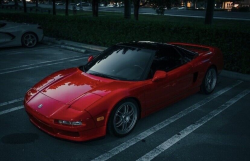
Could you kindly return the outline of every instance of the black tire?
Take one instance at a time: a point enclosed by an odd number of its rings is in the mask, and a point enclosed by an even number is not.
[[[108,127],[107,129],[109,133],[115,136],[122,137],[123,137],[129,134],[134,128],[137,122],[138,118],[138,111],[139,113],[137,102],[132,99],[127,99],[120,102],[115,106],[110,115],[108,122]]]
[[[38,44],[38,39],[36,35],[37,34],[31,33],[33,32],[29,32],[24,34],[23,35],[21,39],[22,45],[28,48],[32,48],[32,47],[36,46],[37,42]]]
[[[215,68],[214,67],[210,67],[207,71],[204,77],[201,87],[201,92],[205,94],[209,94],[213,92],[215,88],[217,81],[217,72]]]

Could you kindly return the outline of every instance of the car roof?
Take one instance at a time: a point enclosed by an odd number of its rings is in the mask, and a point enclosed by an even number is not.
[[[143,49],[156,50],[160,50],[160,49],[168,47],[173,46],[173,45],[165,43],[162,43],[150,41],[132,41],[134,42],[123,43],[119,43],[115,45],[124,46],[138,48]]]

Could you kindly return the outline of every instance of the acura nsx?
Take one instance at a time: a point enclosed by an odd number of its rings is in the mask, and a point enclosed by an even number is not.
[[[129,134],[134,128],[138,120],[156,111],[199,91],[208,94],[212,93],[215,88],[218,76],[223,67],[223,56],[219,48],[213,47],[183,43],[162,43],[139,41],[140,42],[122,43],[117,44],[102,52],[96,57],[90,56],[87,64],[81,66],[63,70],[56,72],[45,78],[28,90],[25,96],[24,105],[27,113],[31,122],[36,126],[47,133],[56,137],[76,141],[84,141],[100,137],[105,136],[107,132],[120,137]]]

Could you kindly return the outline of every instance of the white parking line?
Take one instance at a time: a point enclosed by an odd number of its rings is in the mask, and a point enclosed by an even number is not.
[[[45,49],[53,47],[56,47],[54,46],[47,46],[45,47],[37,47],[32,49],[28,48],[22,48],[11,49],[7,49],[3,51],[1,51],[0,55],[8,54],[12,53],[13,54],[23,53],[29,51],[33,51],[39,49]],[[22,51],[19,50],[21,49]]]
[[[28,64],[14,67],[2,69],[0,69],[0,71],[8,70],[13,69],[25,67],[36,65],[47,63],[60,61],[70,59],[83,57],[81,56],[77,56],[75,57],[70,57],[56,60],[48,61],[41,62],[34,64]]]
[[[11,104],[22,101],[23,100],[25,99],[23,98],[20,98],[16,99],[9,101],[1,103],[0,102],[0,107],[3,106]]]
[[[62,62],[59,62],[48,64],[41,65],[30,67],[19,69],[13,70],[2,72],[1,71],[0,75],[5,74],[16,72],[26,70],[37,68],[42,67],[53,65],[63,63],[65,63],[65,61],[60,61]],[[76,61],[81,59],[85,59],[88,57],[83,57],[81,58],[69,60],[67,61]]]
[[[29,54],[35,54],[33,52],[34,52],[37,51],[41,51],[41,49],[38,49],[34,50],[28,50],[28,52],[32,52],[31,53],[27,53],[27,51],[24,52],[17,52],[6,54],[9,55],[16,55],[22,53]],[[44,49],[49,49],[47,48],[41,48]],[[43,54],[45,54],[44,52]],[[50,54],[49,52],[48,54]]]
[[[225,110],[232,105],[245,96],[250,93],[250,90],[245,90],[239,94],[228,101],[222,105],[218,108],[214,110],[207,115],[203,117],[195,123],[187,127],[181,131],[180,132],[164,142],[137,160],[138,161],[149,161],[153,159],[172,146],[191,133],[216,116]]]
[[[103,161],[107,160],[121,152],[133,145],[152,134],[163,128],[179,119],[202,106],[214,99],[233,88],[238,85],[242,83],[242,81],[236,81],[238,82],[229,87],[227,87],[213,94],[201,101],[189,107],[173,116],[167,119],[160,123],[159,123],[145,131],[141,133],[129,140],[121,144],[107,152],[92,160],[93,161],[98,161],[102,160]]]
[[[23,104],[22,106],[15,107],[10,109],[5,110],[0,112],[0,115],[6,114],[14,111],[19,110],[24,108]]]

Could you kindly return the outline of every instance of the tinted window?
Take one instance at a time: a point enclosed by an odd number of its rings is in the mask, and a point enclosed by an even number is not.
[[[167,47],[162,48],[156,52],[151,68],[148,78],[152,78],[155,72],[155,71],[160,70],[168,72],[169,71],[178,67],[183,64],[182,56],[180,55],[174,47],[171,46]]]
[[[190,61],[191,60],[195,58],[198,54],[185,49],[178,47],[177,46],[177,50],[186,58]]]
[[[150,66],[149,64],[151,60],[154,55],[154,51],[150,50],[140,49],[136,48],[132,48],[121,46],[113,46],[105,51],[85,66],[87,73],[100,76],[123,80],[140,80],[145,79],[146,76]]]

